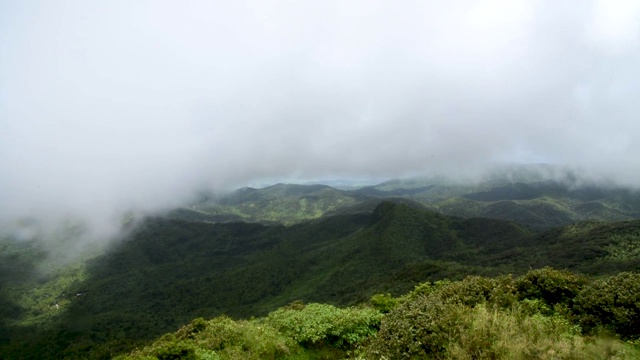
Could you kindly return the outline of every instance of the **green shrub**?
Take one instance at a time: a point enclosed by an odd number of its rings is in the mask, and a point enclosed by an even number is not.
[[[172,335],[165,335],[149,347],[141,357],[132,357],[132,359],[144,359],[146,355],[154,359],[163,360],[183,359],[190,360],[199,360],[196,356],[197,347],[195,345],[192,341],[178,339]]]
[[[444,280],[439,280],[434,283],[428,282],[421,283],[415,286],[414,290],[403,296],[401,298],[402,301],[415,300],[416,298],[430,294],[436,290],[453,283],[449,280]]]
[[[515,281],[515,285],[520,299],[539,299],[543,300],[552,307],[557,304],[571,305],[573,300],[584,286],[588,283],[586,278],[570,273],[572,272],[557,270],[547,267],[540,269],[532,270],[519,277]]]
[[[213,350],[219,355],[221,359],[278,359],[297,352],[300,350],[299,346],[294,342],[281,334],[275,329],[255,321],[234,321],[227,317],[219,317],[208,322],[205,330],[201,331],[195,339],[196,344],[201,348],[207,350]]]
[[[481,303],[488,302],[494,306],[501,307],[508,307],[517,301],[516,291],[513,278],[510,275],[493,278],[474,276],[469,276],[462,280],[453,282],[448,280],[443,280],[432,283],[427,282],[417,285],[413,291],[399,298],[399,302],[414,301],[420,297],[431,296],[436,297],[447,303],[457,303],[472,306]]]
[[[361,342],[377,332],[382,314],[373,308],[348,308],[342,309],[326,304],[310,304],[300,308],[281,308],[269,314],[263,321],[305,347],[315,346],[328,344],[340,348],[350,348]]]
[[[482,304],[472,307],[454,303],[445,304],[440,300],[433,297],[424,297],[416,301],[406,303],[391,312],[383,319],[380,330],[365,351],[366,359],[472,359],[476,360],[489,359],[521,360],[530,359],[635,359],[639,353],[630,346],[626,346],[619,341],[598,339],[588,341],[580,335],[580,328],[560,315],[547,316],[537,313],[530,315],[524,310],[516,306],[510,309],[497,308]]]
[[[181,339],[193,339],[199,333],[205,330],[208,324],[207,321],[201,317],[195,319],[189,324],[183,327],[176,332],[176,336]]]
[[[370,303],[372,307],[383,313],[387,313],[393,309],[398,305],[399,301],[395,298],[391,296],[388,292],[387,294],[376,294],[371,297]]]
[[[518,313],[527,316],[532,316],[537,314],[546,315],[553,315],[554,311],[543,300],[539,299],[524,299],[514,304],[514,308],[518,308]]]
[[[398,359],[418,357],[436,357],[444,354],[449,337],[453,335],[460,324],[463,314],[469,310],[465,305],[445,303],[440,299],[430,296],[423,296],[413,301],[409,301],[400,305],[383,318],[380,329],[367,352],[368,357],[375,358],[381,358]]]
[[[582,327],[590,331],[601,327],[627,338],[636,338],[640,336],[640,273],[624,272],[603,280],[596,281],[583,289],[576,298],[575,311]]]
[[[174,334],[165,335],[147,347],[133,352],[129,355],[117,358],[121,360],[164,359],[188,359],[207,360],[230,359],[279,359],[297,353],[300,349],[298,345],[269,326],[252,321],[235,321],[227,317],[222,316],[208,321],[197,319],[180,329]]]
[[[451,339],[447,347],[447,358],[456,359],[513,359],[568,358],[572,351],[572,347],[576,347],[579,330],[562,317],[558,316],[548,317],[538,314],[527,316],[512,310],[489,309],[482,304],[473,309],[465,316],[457,335]]]
[[[436,296],[448,303],[455,303],[470,306],[487,302],[496,307],[508,307],[517,301],[513,279],[509,276],[503,276],[495,278],[491,278],[476,276],[470,276],[460,281],[451,283],[434,291],[430,296]]]
[[[383,319],[380,331],[377,335],[372,346],[372,356],[383,355],[392,358],[397,358],[419,356],[443,356],[449,340],[459,334],[465,313],[469,312],[474,306],[486,304],[492,308],[509,308],[518,301],[514,281],[511,276],[504,276],[493,278],[470,276],[463,280],[455,282],[445,281],[440,281],[433,284],[427,282],[419,285],[410,293],[401,298],[401,304],[393,310]]]

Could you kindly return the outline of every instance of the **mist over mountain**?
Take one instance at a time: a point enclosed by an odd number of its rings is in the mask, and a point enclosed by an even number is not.
[[[522,284],[539,275],[553,279],[518,288],[517,304],[532,324],[564,322],[567,332],[547,331],[551,337],[576,344],[602,332],[634,339],[628,348],[639,345],[640,301],[636,296],[607,316],[602,306],[639,287],[640,237],[640,101],[640,1],[617,0],[468,0],[434,1],[331,0],[314,2],[258,0],[222,1],[115,0],[107,1],[0,1],[0,358],[109,358],[143,345],[199,316],[262,316],[297,299],[360,306],[378,291],[378,300],[393,302],[420,282],[471,275],[525,274],[513,281]],[[559,287],[564,303],[545,303],[537,286]],[[472,281],[423,287],[408,293],[451,291]],[[173,344],[157,358],[182,358],[180,344]],[[385,328],[377,311],[367,336]],[[549,269],[526,270],[549,265],[570,269],[576,276]],[[220,322],[194,321],[191,328],[203,330]],[[514,297],[513,287],[504,282],[498,287]],[[218,358],[211,347],[198,357]],[[495,285],[504,278],[477,281]],[[617,291],[598,290],[611,283]],[[609,339],[597,338],[604,350]],[[303,305],[295,303],[284,314]]]
[[[640,48],[638,44],[640,8],[635,1],[460,1],[445,2],[325,1],[318,3],[255,1],[226,2],[112,1],[101,5],[82,1],[3,2],[0,6],[0,174],[0,223],[31,217],[46,225],[78,217],[103,238],[115,234],[126,212],[151,214],[190,202],[196,190],[228,191],[262,179],[385,178],[441,174],[475,179],[492,164],[501,162],[558,164],[582,170],[587,178],[609,179],[619,184],[636,186],[640,162],[638,106]]]
[[[190,221],[211,223],[254,222],[271,225],[283,224],[288,226],[329,216],[371,212],[384,199],[445,214],[466,218],[481,217],[507,220],[542,230],[587,220],[604,221],[620,221],[640,218],[640,193],[635,188],[617,185],[613,182],[598,180],[564,167],[542,164],[519,165],[512,164],[492,167],[476,178],[439,176],[394,179],[368,185],[366,180],[327,180],[333,187],[317,181],[304,184],[280,183],[256,188],[245,187],[228,192],[214,192],[207,190],[193,192],[186,201],[175,206],[149,211],[123,211],[112,215],[107,222],[97,223],[88,221],[80,214],[64,217],[55,212],[45,217],[29,216],[5,223],[1,233],[4,238],[19,242],[40,241],[38,247],[47,255],[47,261],[64,264],[117,243],[149,216],[159,216]]]
[[[466,180],[443,177],[427,177],[388,180],[374,185],[339,189],[319,184],[277,184],[260,188],[245,187],[223,195],[202,194],[198,200],[166,213],[169,217],[188,221],[221,222],[250,222],[291,225],[335,215],[371,212],[382,200],[390,200],[448,215],[470,218],[480,217],[512,221],[539,230],[546,230],[583,221],[619,221],[640,219],[640,192],[632,188],[616,186],[610,183],[595,182],[566,169],[545,165],[525,166],[513,165],[495,169],[481,180]]]

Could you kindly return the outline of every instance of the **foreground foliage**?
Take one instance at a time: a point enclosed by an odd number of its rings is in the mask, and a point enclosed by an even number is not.
[[[351,348],[365,340],[376,332],[382,317],[381,313],[371,308],[351,308],[341,309],[325,304],[310,304],[306,306],[300,303],[295,303],[289,307],[279,309],[271,313],[265,318],[264,322],[302,345],[308,347],[322,345],[329,345],[339,348],[346,349]]]
[[[430,298],[430,300],[409,306],[385,320],[384,325],[367,352],[366,358],[375,359],[398,359],[425,358],[448,359],[636,359],[640,352],[631,346],[612,339],[584,337],[580,335],[580,328],[559,315],[546,316],[539,313],[531,313],[527,305],[518,306],[508,309],[498,309],[484,303],[471,307],[460,304],[447,304]],[[414,317],[412,322],[409,317]]]
[[[638,304],[640,292],[633,292],[640,283],[640,273],[625,273],[590,283],[587,279],[565,271],[546,268],[532,271],[518,278],[507,276],[494,278],[468,277],[461,281],[450,283],[422,284],[401,299],[401,303],[384,318],[379,332],[367,350],[367,358],[393,359],[412,358],[468,359],[631,359],[640,356],[638,349],[613,339],[616,335],[626,339],[637,339],[640,334]],[[606,333],[609,337],[595,335]],[[606,295],[601,291],[610,290]],[[583,328],[583,323],[591,326]]]
[[[343,357],[376,332],[382,315],[377,311],[370,308],[349,308],[341,309],[327,304],[311,304],[307,305],[297,302],[285,308],[279,309],[260,319],[235,321],[225,316],[208,321],[199,318],[175,333],[165,335],[149,346],[117,359],[123,360],[144,359],[298,359],[331,359]]]
[[[122,360],[147,359],[460,359],[640,359],[639,336],[640,274],[628,272],[595,281],[564,271],[544,268],[530,271],[520,277],[502,276],[494,278],[471,276],[461,281],[444,281],[421,283],[412,291],[398,298],[383,293],[373,296],[370,307],[339,308],[325,304],[306,304],[295,302],[272,312],[264,318],[236,321],[224,316],[207,321],[199,318],[175,333],[164,335],[150,345],[118,358]]]

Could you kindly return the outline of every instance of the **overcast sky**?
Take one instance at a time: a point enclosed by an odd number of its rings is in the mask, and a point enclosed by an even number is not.
[[[391,177],[439,172],[455,174],[474,172],[493,162],[555,163],[578,166],[628,184],[640,183],[640,1],[605,0],[365,1],[155,1],[30,1],[0,1],[0,221],[27,214],[94,215],[105,218],[131,208],[146,211],[180,204],[196,189],[222,189],[245,185],[262,178]]]

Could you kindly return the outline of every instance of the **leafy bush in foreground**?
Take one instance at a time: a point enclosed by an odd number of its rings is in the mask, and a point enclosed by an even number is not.
[[[624,272],[603,280],[598,280],[587,286],[579,293],[576,299],[576,312],[581,326],[587,329],[594,329],[601,327],[627,338],[638,338],[640,334],[640,273]]]
[[[436,290],[432,292],[429,296],[436,297],[447,303],[452,303],[473,306],[477,304],[488,302],[494,306],[501,307],[508,307],[517,301],[516,290],[514,286],[514,279],[510,276],[502,276],[494,278],[490,278],[477,276],[470,276],[462,280],[439,286]]]
[[[382,321],[380,330],[373,341],[368,353],[369,357],[380,357],[384,356],[391,359],[409,358],[417,356],[437,356],[445,353],[447,339],[461,326],[461,318],[468,309],[463,305],[457,304],[445,304],[441,300],[431,297],[425,297],[418,300],[404,303],[387,315]]]
[[[271,327],[258,324],[252,321],[236,321],[224,316],[208,321],[199,318],[174,333],[165,335],[150,345],[129,355],[116,358],[122,360],[161,359],[191,359],[206,360],[229,359],[279,359],[300,351],[300,347],[293,341],[279,333]]]
[[[366,359],[412,359],[416,358],[451,359],[626,359],[634,359],[640,356],[640,352],[618,341],[599,339],[588,341],[580,335],[580,328],[559,315],[547,316],[538,313],[530,314],[530,309],[516,305],[510,309],[501,309],[479,304],[473,307],[455,303],[446,304],[434,297],[426,297],[417,301],[403,304],[383,319],[380,330],[366,351]]]
[[[377,310],[383,313],[387,313],[393,309],[398,305],[399,301],[388,293],[384,294],[375,294],[370,298],[370,302],[371,306]]]
[[[640,327],[640,274],[625,273],[591,284],[584,278],[565,271],[545,268],[531,271],[515,280],[510,275],[491,278],[471,276],[461,281],[419,284],[414,291],[400,298],[400,304],[383,318],[379,332],[366,350],[367,358],[378,359],[428,358],[443,359],[629,359],[640,357],[640,352],[620,341],[583,337],[580,324],[592,323],[591,329],[603,325],[624,336],[638,334]],[[579,325],[575,319],[582,319]]]
[[[264,318],[246,321],[235,321],[227,317],[219,317],[212,320],[197,319],[174,333],[165,335],[152,344],[118,359],[191,359],[212,360],[235,359],[279,359],[302,360],[339,359],[356,356],[357,360],[372,359],[528,359],[583,360],[609,359],[623,360],[640,358],[640,340],[622,342],[614,337],[620,335],[626,338],[635,338],[640,328],[640,273],[623,273],[606,279],[590,282],[568,272],[545,268],[531,271],[521,277],[503,276],[492,278],[471,276],[459,281],[442,281],[420,284],[411,292],[398,298],[385,294],[374,295],[371,300],[373,308],[355,307],[341,309],[327,304],[305,304],[296,302],[272,312]],[[610,337],[596,336],[602,328],[609,331]]]
[[[308,304],[295,303],[290,306],[276,310],[264,318],[247,321],[235,321],[227,317],[222,316],[209,321],[199,318],[172,334],[165,335],[147,347],[118,358],[122,360],[145,359],[196,359],[200,360],[229,359],[329,359],[346,356],[345,350],[353,348],[377,332],[382,314],[371,308],[349,308],[341,309],[327,304]]]
[[[568,271],[556,270],[549,267],[530,271],[516,279],[516,287],[520,298],[529,299],[540,299],[545,301],[548,305],[553,306],[557,304],[570,305],[580,291],[587,283],[587,279],[581,276],[576,275]]]
[[[376,333],[383,315],[379,311],[369,308],[338,308],[331,305],[313,303],[306,305],[300,305],[292,307],[279,309],[271,313],[265,318],[264,322],[306,347],[328,344],[340,348],[350,348]]]

